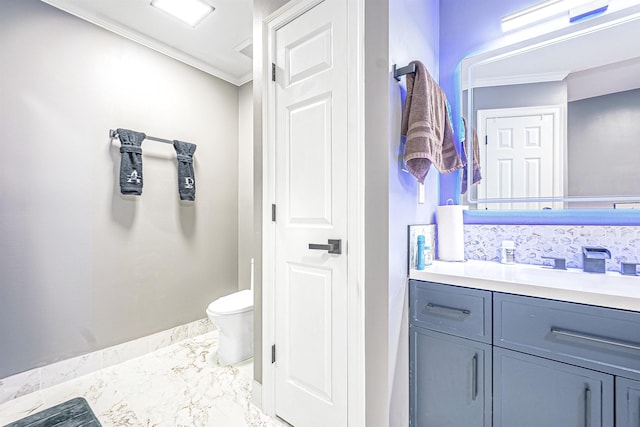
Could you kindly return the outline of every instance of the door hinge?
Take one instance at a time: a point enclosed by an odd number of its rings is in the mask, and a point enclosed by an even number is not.
[[[272,69],[271,67],[272,75],[272,81],[275,82],[276,80],[276,67],[275,63],[272,63]]]
[[[272,204],[272,221],[275,222],[276,222],[276,205],[274,204]]]
[[[488,145],[488,135],[485,135],[485,145]]]
[[[276,359],[276,348],[275,344],[273,344],[271,350],[271,363],[275,363]]]

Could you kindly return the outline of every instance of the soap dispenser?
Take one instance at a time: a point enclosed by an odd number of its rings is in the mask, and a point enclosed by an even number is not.
[[[515,264],[515,242],[510,240],[506,240],[502,242],[501,263],[506,264]]]
[[[425,242],[425,237],[424,235],[420,235],[418,236],[417,237],[417,254],[416,252],[417,264],[416,269],[419,270],[424,270],[425,266],[424,254]]]

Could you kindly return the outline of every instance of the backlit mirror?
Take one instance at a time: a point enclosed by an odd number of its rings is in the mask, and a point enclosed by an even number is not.
[[[471,209],[640,208],[640,44],[640,12],[608,20],[596,25],[583,25],[528,42],[467,58],[462,63],[463,108],[470,129],[475,129],[478,139],[476,160],[482,169],[482,182],[469,188],[467,199]],[[473,157],[472,138],[466,137],[465,142],[468,156]],[[473,162],[470,158],[468,176],[473,176]]]

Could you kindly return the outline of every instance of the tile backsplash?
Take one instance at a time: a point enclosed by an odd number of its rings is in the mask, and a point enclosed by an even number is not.
[[[640,226],[583,226],[561,225],[501,225],[465,224],[464,229],[465,251],[465,259],[479,260],[500,261],[501,244],[503,240],[513,240],[516,246],[515,255],[516,263],[541,265],[550,263],[550,260],[544,260],[543,256],[561,257],[566,259],[567,267],[582,268],[582,246],[601,246],[610,250],[612,257],[606,261],[606,269],[612,271],[620,271],[620,262],[640,262]]]

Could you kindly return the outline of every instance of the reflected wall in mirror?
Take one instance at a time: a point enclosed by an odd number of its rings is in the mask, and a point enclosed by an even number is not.
[[[478,134],[482,181],[469,189],[467,200],[472,209],[617,208],[640,208],[640,49],[635,41],[640,39],[640,12],[591,26],[583,25],[573,32],[569,30],[517,46],[511,50],[507,48],[466,58],[462,64],[463,105],[470,125]],[[467,145],[467,152],[472,157],[473,149]]]

